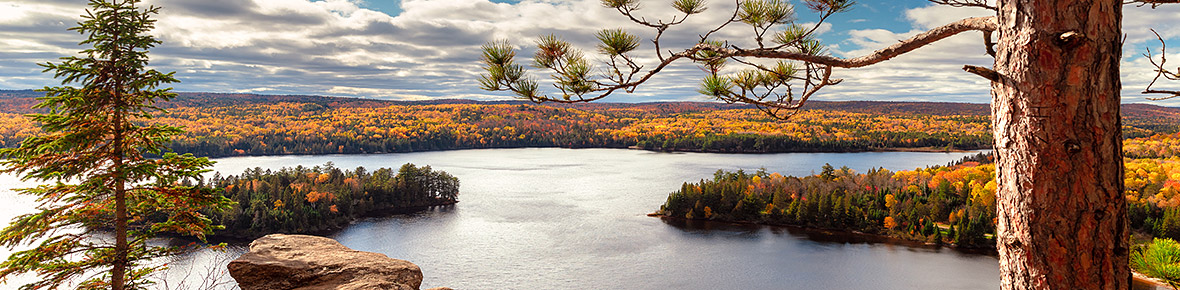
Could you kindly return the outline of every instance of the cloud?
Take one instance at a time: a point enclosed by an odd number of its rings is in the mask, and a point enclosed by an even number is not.
[[[193,91],[339,95],[394,99],[455,98],[508,99],[510,94],[478,90],[480,46],[492,40],[509,39],[518,47],[522,63],[533,53],[532,42],[538,35],[553,34],[562,36],[599,62],[606,60],[594,53],[594,33],[601,28],[623,28],[645,39],[636,58],[646,71],[659,63],[652,51],[653,30],[636,24],[596,0],[526,0],[515,3],[498,3],[485,0],[401,0],[401,14],[391,15],[365,8],[361,0],[149,0],[146,4],[162,6],[154,34],[164,43],[152,51],[152,68],[176,72],[183,83],[175,85],[178,90]],[[815,98],[830,100],[871,99],[988,102],[989,85],[978,77],[961,71],[962,64],[989,65],[992,59],[984,54],[978,33],[965,33],[878,65],[835,72],[846,81],[822,92]],[[80,1],[42,0],[0,2],[0,88],[15,89],[34,88],[58,83],[47,75],[35,64],[78,52],[82,36],[68,30],[86,7]],[[931,28],[965,17],[987,15],[988,10],[928,5],[907,10],[901,20],[909,23],[910,31],[842,30],[831,23],[885,22],[897,16],[882,16],[824,23],[816,31],[836,56],[851,57],[865,54]],[[1168,39],[1180,39],[1180,27],[1168,17],[1180,14],[1175,5],[1158,9],[1127,6],[1123,25],[1128,36],[1123,65],[1124,98],[1134,101],[1151,76],[1146,60],[1138,56],[1147,46],[1158,46],[1147,27],[1155,27]],[[629,101],[706,100],[696,92],[696,83],[704,74],[691,62],[679,62],[667,67],[634,93],[612,96],[608,101]],[[694,44],[703,32],[732,17],[733,1],[712,1],[708,11],[666,31],[660,38],[664,50],[679,50]],[[747,48],[755,45],[747,27],[736,23],[712,36]],[[665,7],[671,0],[647,1],[638,16],[651,21],[670,21],[675,14]],[[804,12],[798,21],[809,26],[811,21]],[[534,75],[544,79],[549,73],[537,71]]]
[[[826,33],[831,31],[833,26],[830,22],[821,23],[815,30],[814,34],[818,36]],[[815,27],[817,22],[806,22],[804,23],[800,23],[801,26],[806,27]]]
[[[915,29],[927,30],[966,18],[988,16],[995,15],[995,13],[987,9],[971,7],[954,7],[943,5],[930,4],[926,6],[910,9],[905,12],[905,16],[913,24]]]
[[[863,68],[849,69],[837,69],[832,76],[844,79],[843,83],[825,89],[817,98],[834,100],[934,101],[970,102],[983,103],[990,100],[990,83],[980,77],[963,72],[961,68],[967,64],[989,67],[993,59],[985,53],[979,32],[967,32],[942,40],[887,61]],[[972,8],[959,8],[935,5],[906,10],[906,17],[913,27],[910,31],[898,32],[880,29],[851,30],[847,32],[849,37],[839,46],[853,48],[846,51],[836,50],[835,55],[850,58],[869,54],[878,49],[884,48],[938,26],[965,18],[988,15],[989,10]]]
[[[859,99],[990,102],[990,85],[986,80],[960,70],[963,65],[991,66],[992,58],[984,53],[980,32],[969,32],[954,36],[885,62],[865,68],[837,71],[840,77],[845,78],[845,82],[824,91],[822,97],[829,99]],[[1168,19],[1180,14],[1180,5],[1162,6],[1156,9],[1127,5],[1124,10],[1123,30],[1127,37],[1124,47],[1121,71],[1123,86],[1122,97],[1124,102],[1141,102],[1169,106],[1180,106],[1180,100],[1148,102],[1141,93],[1154,75],[1147,59],[1141,55],[1150,46],[1158,53],[1159,43],[1148,29],[1155,28],[1169,43],[1180,43],[1180,25]],[[853,30],[848,32],[849,38],[842,44],[855,49],[836,53],[844,57],[853,57],[867,54],[932,28],[964,18],[990,15],[990,11],[978,8],[959,8],[937,5],[930,5],[906,10],[906,17],[913,27],[911,31],[899,32],[883,30]],[[1156,87],[1178,89],[1180,83],[1160,81]],[[1167,55],[1173,59],[1180,59],[1180,55],[1175,50]]]

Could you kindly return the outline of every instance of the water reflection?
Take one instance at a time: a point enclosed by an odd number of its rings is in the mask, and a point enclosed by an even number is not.
[[[318,166],[330,161],[341,169],[395,167],[408,162],[444,170],[462,180],[459,204],[389,217],[364,219],[330,236],[357,250],[377,252],[418,264],[425,273],[423,288],[443,286],[464,289],[998,289],[998,269],[995,257],[935,248],[902,246],[861,236],[849,236],[791,228],[667,221],[645,216],[665,201],[668,193],[687,181],[711,178],[713,171],[763,168],[788,175],[810,174],[825,163],[862,172],[874,167],[905,169],[950,162],[970,153],[919,153],[909,152],[756,154],[658,153],[634,150],[529,148],[519,149],[469,150],[399,154],[250,157],[219,159],[215,169],[222,174],[237,174],[250,167]],[[225,262],[245,251],[242,245],[225,252],[200,252],[178,257],[168,275],[185,276],[194,269],[222,269]]]
[[[996,257],[995,249],[966,249],[954,248],[869,234],[791,226],[778,226],[751,224],[698,220],[690,220],[675,218],[658,218],[666,224],[683,231],[687,234],[707,236],[712,235],[725,235],[725,233],[737,233],[741,236],[753,236],[757,234],[768,234],[783,238],[795,238],[813,242],[820,246],[825,244],[842,245],[851,245],[862,244],[874,246],[882,246],[886,248],[919,252],[940,253],[957,253],[962,255]]]

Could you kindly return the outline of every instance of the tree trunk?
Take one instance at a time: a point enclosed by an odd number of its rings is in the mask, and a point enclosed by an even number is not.
[[[1128,266],[1128,227],[1123,189],[1123,174],[1120,111],[1121,0],[999,0],[999,39],[995,64],[1000,80],[993,83],[992,115],[997,157],[998,202],[997,235],[1002,289],[1129,289],[1131,277]]]
[[[114,192],[115,212],[115,230],[116,242],[114,251],[115,255],[111,272],[112,281],[111,286],[113,290],[125,290],[125,279],[128,266],[128,255],[129,247],[127,239],[128,230],[126,200],[126,191],[124,161],[125,153],[123,149],[125,121],[122,111],[121,94],[116,93],[116,114],[114,123],[116,127],[113,138],[115,182]]]

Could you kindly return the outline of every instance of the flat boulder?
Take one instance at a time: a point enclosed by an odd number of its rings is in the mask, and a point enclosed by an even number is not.
[[[253,241],[249,247],[249,251],[227,265],[229,272],[243,290],[258,290],[379,289],[418,290],[424,277],[419,267],[408,261],[390,258],[383,254],[353,250],[344,246],[332,239],[322,237],[302,235],[271,234]]]

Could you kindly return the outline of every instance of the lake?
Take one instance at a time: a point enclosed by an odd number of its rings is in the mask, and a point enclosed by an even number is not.
[[[328,161],[342,169],[396,167],[408,162],[446,171],[461,179],[459,204],[408,215],[363,220],[329,236],[354,249],[377,252],[418,264],[424,272],[423,288],[444,286],[461,289],[998,289],[998,263],[996,257],[944,248],[912,247],[863,237],[792,228],[697,222],[671,221],[645,216],[658,209],[671,191],[678,189],[682,182],[710,178],[717,169],[767,170],[788,175],[804,175],[816,173],[824,163],[863,172],[878,166],[898,170],[947,163],[973,153],[935,153],[901,152],[749,154],[665,153],[636,150],[529,148],[446,151],[396,154],[248,157],[218,159],[215,169],[223,174],[237,174],[251,167],[271,168],[321,165]],[[173,282],[186,271],[211,272],[241,253],[241,247],[232,247],[229,252],[204,251],[181,257],[171,264]],[[0,176],[0,197],[15,201],[0,205],[4,221],[33,205],[26,197],[14,198],[10,188],[22,185],[10,176]]]

